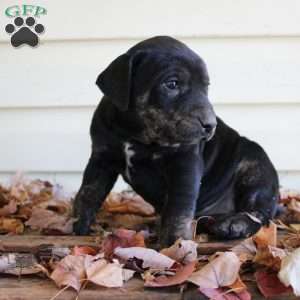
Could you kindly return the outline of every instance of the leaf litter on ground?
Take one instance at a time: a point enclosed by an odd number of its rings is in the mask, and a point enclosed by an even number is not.
[[[299,224],[292,224],[288,221],[286,227],[291,229],[291,233],[279,242],[277,240],[277,226],[271,222],[269,226],[263,227],[257,234],[243,241],[229,251],[221,252],[206,258],[197,257],[198,242],[178,239],[173,246],[159,251],[147,248],[145,244],[145,237],[149,235],[142,231],[129,230],[121,228],[113,230],[111,234],[106,235],[103,242],[99,247],[75,246],[70,255],[67,251],[62,257],[48,263],[44,261],[40,263],[32,262],[33,267],[26,268],[28,273],[41,272],[49,275],[59,287],[71,287],[77,291],[81,290],[83,283],[90,282],[99,286],[114,287],[120,287],[136,273],[144,279],[145,286],[152,287],[158,287],[178,285],[188,282],[192,282],[198,286],[200,291],[209,297],[218,297],[215,299],[250,299],[247,286],[243,280],[243,268],[250,263],[257,271],[259,289],[266,295],[277,295],[284,292],[293,290],[295,294],[299,295],[299,251],[300,243]],[[57,232],[61,234],[71,234],[73,225],[71,196],[65,194],[62,188],[46,181],[36,180],[26,180],[20,173],[12,181],[11,185],[7,187],[0,186],[0,232],[18,234],[23,233],[24,229],[34,228],[43,233]],[[132,226],[148,224],[157,219],[154,208],[137,194],[125,192],[120,194],[116,193],[110,194],[104,203],[102,210],[108,219],[107,224],[113,224],[108,220],[113,220],[114,224]],[[300,198],[299,193],[289,193],[282,196],[281,204],[295,220],[300,216]],[[5,262],[7,258],[3,253],[0,257],[0,272],[11,272]],[[18,275],[18,267],[10,269],[13,274]],[[275,289],[270,288],[270,282],[277,282]]]

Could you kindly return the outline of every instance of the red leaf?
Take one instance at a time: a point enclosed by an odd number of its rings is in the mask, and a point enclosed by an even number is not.
[[[105,238],[102,245],[104,253],[106,258],[110,258],[113,256],[114,250],[118,247],[124,248],[131,247],[145,247],[144,236],[141,232],[137,233],[136,232],[136,231],[124,229],[117,229],[111,234]]]
[[[217,300],[251,300],[251,295],[248,291],[244,291],[239,293],[235,293],[229,292],[231,293],[226,293],[226,289],[224,288],[213,289],[211,288],[199,288],[199,291],[210,299]]]
[[[72,255],[78,256],[79,255],[84,255],[86,254],[91,255],[93,256],[97,254],[97,252],[94,248],[87,246],[75,246],[72,250]]]
[[[285,293],[292,292],[292,288],[284,286],[280,281],[277,276],[277,273],[273,272],[259,271],[256,272],[255,273],[255,277],[258,287],[260,291],[266,298],[279,295]]]
[[[151,280],[145,282],[145,286],[150,287],[163,287],[181,284],[185,282],[187,279],[193,272],[195,268],[196,261],[193,261],[184,266],[180,266],[177,270],[174,276],[167,276],[163,275],[155,278]]]

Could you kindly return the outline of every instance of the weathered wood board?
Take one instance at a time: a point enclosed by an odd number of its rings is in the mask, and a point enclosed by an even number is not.
[[[144,300],[163,300],[167,299],[174,300],[203,300],[208,298],[203,296],[194,288],[189,288],[182,292],[181,292],[179,287],[169,288],[162,288],[156,289],[144,288],[142,280],[135,278],[129,281],[123,288],[103,288],[92,285],[88,285],[84,290],[80,292],[78,300]],[[57,294],[59,290],[54,283],[47,279],[29,276],[29,277],[23,276],[20,280],[16,277],[0,276],[0,300],[49,300]],[[68,289],[60,294],[56,299],[59,300],[76,300],[77,293],[73,289]],[[253,283],[249,285],[249,290],[252,295],[252,300],[260,300],[264,299]],[[290,295],[280,296],[271,299],[278,300],[295,300],[300,298]]]
[[[84,290],[80,292],[78,300],[123,300],[127,299],[132,300],[144,300],[142,299],[161,300],[169,299],[174,300],[203,300],[207,298],[199,293],[195,287],[189,286],[182,291],[180,287],[164,288],[144,288],[142,280],[137,277],[132,279],[122,288],[102,288],[91,284],[86,286]],[[0,275],[0,300],[49,300],[57,294],[59,290],[51,280],[43,277],[28,275],[24,275],[20,278],[9,275]],[[32,236],[25,235],[21,236],[0,236],[0,252],[35,252],[44,247],[57,247],[81,245],[100,246],[101,238],[93,236],[77,237],[79,236]],[[204,254],[210,254],[219,251],[223,251],[227,250],[241,241],[228,241],[226,242],[217,242],[201,243],[199,249],[199,253]],[[77,293],[73,289],[68,289],[57,296],[56,300],[76,300]],[[260,300],[264,299],[258,290],[254,281],[252,282],[247,282],[253,300]],[[290,295],[280,296],[271,299],[278,300],[295,300],[300,298]]]
[[[50,236],[28,235],[22,235],[10,236],[6,235],[4,236],[0,236],[0,251],[10,252],[33,252],[46,245],[61,246],[71,247],[76,245],[80,245],[99,246],[101,242],[101,237],[95,236]],[[217,251],[226,251],[240,242],[240,240],[236,240],[232,241],[225,241],[227,242],[218,241],[201,243],[198,250],[199,254],[211,254]]]

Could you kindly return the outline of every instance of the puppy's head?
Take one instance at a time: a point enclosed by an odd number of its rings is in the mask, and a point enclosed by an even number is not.
[[[99,76],[96,83],[105,95],[116,108],[119,114],[135,116],[142,128],[135,138],[144,143],[156,143],[162,145],[187,144],[197,143],[202,139],[208,140],[213,136],[216,125],[216,116],[207,96],[209,78],[205,64],[201,58],[184,44],[170,37],[153,37],[138,44],[112,62]]]

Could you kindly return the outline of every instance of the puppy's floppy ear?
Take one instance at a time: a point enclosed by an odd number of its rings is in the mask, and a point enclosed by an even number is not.
[[[110,98],[113,103],[119,110],[124,111],[128,109],[130,99],[131,89],[132,65],[132,58],[130,54],[125,53],[114,60],[98,77],[96,81],[97,85],[103,93],[105,95]]]

